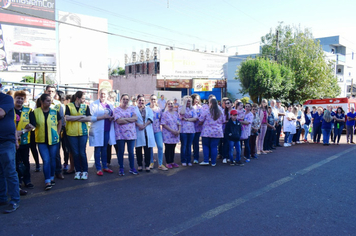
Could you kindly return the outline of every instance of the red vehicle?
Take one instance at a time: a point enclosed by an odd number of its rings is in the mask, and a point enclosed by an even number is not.
[[[351,107],[355,108],[356,106],[356,99],[354,98],[326,98],[324,99],[317,99],[307,100],[303,105],[304,107],[307,106],[311,108],[314,106],[318,108],[318,107],[327,108],[328,105],[332,105],[333,112],[334,111],[336,111],[338,107],[343,107],[341,108],[345,111],[345,115],[349,112]]]

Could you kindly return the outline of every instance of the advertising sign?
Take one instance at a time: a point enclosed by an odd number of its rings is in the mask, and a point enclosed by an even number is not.
[[[100,90],[104,88],[108,90],[109,92],[113,90],[113,80],[103,79],[99,79],[98,92],[98,94]]]
[[[212,91],[213,88],[225,88],[226,84],[226,81],[224,80],[210,80],[198,79],[194,79],[193,81],[193,85],[194,91],[198,91],[196,92],[203,91]]]
[[[220,79],[226,77],[226,73],[227,67],[228,57],[223,54],[214,54],[202,53],[191,51],[169,50],[160,50],[160,77],[183,79],[202,78]]]
[[[20,1],[4,0],[0,0],[0,4],[2,7],[0,11],[0,71],[23,71],[47,72],[56,70],[56,49],[55,14],[55,0]]]
[[[192,80],[186,79],[185,80],[179,79],[165,79],[167,80],[161,79],[157,79],[157,83],[156,87],[159,88],[192,88]]]
[[[107,31],[107,19],[72,13],[59,11],[58,14],[59,22],[58,26],[59,48],[59,73],[57,73],[57,81],[61,84],[69,84],[75,81],[78,83],[89,83],[91,82],[98,83],[100,79],[108,79],[108,35],[97,31]]]

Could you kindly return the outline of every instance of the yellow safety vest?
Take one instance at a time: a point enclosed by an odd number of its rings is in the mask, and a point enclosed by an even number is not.
[[[55,109],[57,112],[60,112],[61,104],[61,102],[56,100],[53,100],[53,102],[50,106],[51,109]]]
[[[19,131],[25,129],[26,125],[30,123],[29,117],[29,113],[30,113],[32,109],[28,107],[22,107],[21,118],[20,116],[20,120],[16,125],[16,112],[14,109],[15,114],[14,123],[15,121],[16,130]],[[21,138],[19,142],[20,145],[30,144],[30,132],[26,132],[28,133],[21,134]]]
[[[88,126],[87,122],[73,121],[66,121],[66,134],[69,136],[81,136],[88,135]],[[77,110],[74,103],[70,103],[66,105],[69,107],[70,113],[71,116],[75,116],[86,115],[87,104],[81,104],[79,109],[77,112]]]
[[[53,109],[49,109],[49,114],[47,118],[48,144],[50,145],[57,144],[59,141],[59,136],[57,130],[58,121],[57,120],[57,111]],[[36,108],[34,111],[36,122],[35,139],[37,143],[44,143],[45,141],[45,118],[43,112],[41,108]]]

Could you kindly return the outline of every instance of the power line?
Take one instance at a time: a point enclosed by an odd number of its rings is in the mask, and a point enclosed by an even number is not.
[[[72,0],[65,0],[63,1],[71,2],[74,4],[81,6],[83,6],[99,11],[110,14],[116,17],[121,18],[134,22],[148,26],[154,27],[159,29],[161,30],[165,30],[169,32],[181,35],[184,35],[189,37],[198,39],[199,40],[213,43],[220,44],[220,43],[204,39],[198,37],[193,35],[188,34],[174,30],[161,26],[146,22],[142,21],[129,17],[121,15],[117,13],[106,10],[101,8],[86,4],[82,3]]]
[[[138,41],[155,45],[157,45],[165,47],[172,47],[174,46],[171,45],[160,43],[155,42],[141,39],[127,36],[123,35],[95,29],[89,27],[81,26],[74,24],[69,23],[58,20],[55,20],[44,17],[31,14],[18,11],[14,10],[1,8],[1,10],[3,10],[20,14],[38,18],[44,19],[62,24],[69,25],[75,27],[92,31],[109,35],[114,36],[125,38],[131,40]],[[179,47],[174,47],[175,48],[181,50],[193,52],[203,54],[216,56],[221,57],[228,57],[230,56],[219,54],[215,54],[204,52],[199,51],[195,51],[190,49]]]

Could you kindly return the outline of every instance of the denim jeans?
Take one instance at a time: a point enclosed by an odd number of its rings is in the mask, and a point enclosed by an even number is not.
[[[248,138],[240,141],[240,145],[242,148],[242,143],[244,143],[244,157],[248,159],[250,158],[251,149],[250,148],[249,142],[250,136]]]
[[[339,143],[343,128],[344,128],[344,125],[339,125],[339,128],[337,128],[337,124],[335,124],[334,129],[334,137],[333,142],[335,143],[336,140],[338,144]],[[337,137],[337,141],[336,139]]]
[[[88,172],[88,165],[86,151],[86,147],[88,138],[87,134],[83,136],[68,136],[68,140],[70,145],[70,149],[73,156],[74,161],[74,165],[76,172]]]
[[[103,167],[105,170],[107,167],[107,150],[109,138],[109,135],[110,131],[104,131],[104,137],[103,146],[100,146],[94,147],[94,154],[95,162],[95,166],[97,170],[101,170],[101,163]],[[100,159],[101,161],[101,162],[100,164]]]
[[[204,162],[209,162],[209,157],[210,155],[212,165],[213,164],[216,164],[217,153],[217,149],[219,142],[221,138],[214,138],[206,137],[202,137],[203,150],[204,158]]]
[[[56,160],[57,152],[59,147],[59,143],[53,145],[49,145],[45,143],[38,143],[38,147],[43,163],[43,171],[45,179],[45,183],[50,183],[54,178],[55,171],[56,167]]]
[[[293,141],[293,137],[297,134],[291,134],[290,132],[288,139],[288,143],[292,143]]]
[[[201,133],[202,132],[197,132],[194,134],[193,145],[193,152],[194,160],[200,161],[199,160],[199,141]]]
[[[331,129],[322,129],[323,139],[323,144],[329,144],[330,135],[331,133]]]
[[[194,136],[194,133],[180,133],[181,149],[181,163],[187,163],[185,164],[191,163],[191,148]]]
[[[288,143],[289,139],[288,141],[290,134],[290,132],[284,132],[285,136],[284,139],[284,143]]]
[[[229,140],[228,143],[229,141],[229,157],[231,162],[233,162],[234,147],[235,147],[236,153],[235,162],[241,161],[240,160],[241,153],[240,150],[241,150],[240,145],[240,141],[233,141]]]
[[[16,154],[16,150],[15,143],[10,141],[0,142],[0,202],[7,202],[7,192],[11,199],[10,204],[20,203],[19,184],[18,175],[16,171],[16,162],[15,158]]]
[[[155,140],[158,151],[158,164],[159,166],[162,165],[163,161],[163,141],[162,132],[156,132],[158,133],[154,133]],[[153,150],[153,148],[151,148],[151,163],[154,163]]]
[[[124,168],[123,160],[125,148],[125,143],[127,143],[128,152],[128,156],[129,160],[130,169],[133,169],[134,167],[134,152],[135,140],[116,140],[117,150],[117,157],[120,168]]]
[[[305,132],[304,136],[304,140],[307,140],[308,138],[309,131],[310,125],[308,125],[304,124],[303,127],[303,128]],[[310,134],[312,140],[312,135],[310,132]]]

